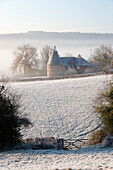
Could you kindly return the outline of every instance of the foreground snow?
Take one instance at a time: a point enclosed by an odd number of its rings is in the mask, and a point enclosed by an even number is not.
[[[23,101],[23,105],[25,109],[24,113],[33,123],[33,127],[25,131],[22,131],[24,138],[29,137],[44,137],[48,136],[68,138],[88,138],[89,134],[100,125],[100,123],[97,115],[94,115],[92,105],[93,105],[93,101],[101,89],[105,87],[106,82],[109,78],[109,76],[97,76],[93,77],[72,79],[36,82],[14,83],[12,84],[12,88],[22,94]],[[61,169],[66,168],[80,169],[78,168],[87,169],[98,169],[102,168],[113,169],[113,148],[104,148],[100,145],[98,146],[92,146],[78,149],[78,150],[69,151],[47,150],[36,150],[38,151],[28,150],[26,151],[22,150],[0,153],[0,169],[40,169],[53,169],[57,168]]]
[[[37,150],[35,151],[31,150],[23,151],[23,150],[7,152],[3,153],[0,154],[0,170],[5,170],[9,169],[14,170],[26,169],[33,170],[48,170],[46,169],[52,170],[56,168],[62,169],[67,168],[80,169],[87,169],[85,170],[93,169],[97,170],[98,169],[113,169],[113,148],[103,148],[100,146],[89,146],[91,147],[83,148],[73,151],[65,151],[59,150],[61,151],[55,150]]]

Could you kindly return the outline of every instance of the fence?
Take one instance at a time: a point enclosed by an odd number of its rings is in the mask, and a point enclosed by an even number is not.
[[[88,140],[89,139],[66,139],[60,138],[62,139],[57,139],[57,149],[76,149],[81,147],[85,145]]]

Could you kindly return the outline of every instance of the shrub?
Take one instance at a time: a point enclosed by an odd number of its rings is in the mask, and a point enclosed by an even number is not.
[[[27,127],[27,126],[32,123],[26,118],[21,118],[21,112],[20,114],[19,110],[21,106],[20,97],[21,96],[13,94],[10,87],[9,86],[8,88],[6,83],[3,83],[0,87],[0,150],[2,150],[7,149],[16,145],[20,143],[21,141],[21,137],[22,137],[20,132],[21,128],[22,125]]]
[[[95,144],[102,143],[103,139],[107,136],[112,136],[113,134],[113,84],[112,82],[108,82],[106,90],[105,88],[104,91],[99,94],[95,101],[95,105],[94,108],[95,112],[99,114],[100,115],[100,119],[101,119],[103,123],[103,127],[100,129],[94,132],[90,135],[90,139],[88,143],[91,144]]]
[[[101,121],[102,119],[103,125],[105,130],[107,131],[108,135],[113,135],[113,83],[109,83],[106,89],[97,97],[95,106],[94,107],[96,113],[99,113],[100,117]]]
[[[95,131],[90,135],[90,139],[88,141],[86,145],[95,145],[103,142],[104,138],[107,136],[107,132],[104,127],[101,128]]]

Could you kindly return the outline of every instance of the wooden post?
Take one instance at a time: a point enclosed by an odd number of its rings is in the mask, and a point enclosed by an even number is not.
[[[61,139],[57,139],[57,149],[59,150],[64,149],[64,141],[62,137]]]

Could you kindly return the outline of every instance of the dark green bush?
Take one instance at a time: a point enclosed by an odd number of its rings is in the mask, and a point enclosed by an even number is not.
[[[20,143],[22,137],[20,131],[22,125],[26,126],[30,124],[30,122],[29,120],[25,118],[21,118],[21,113],[19,112],[20,106],[21,108],[20,96],[16,95],[11,92],[11,88],[7,88],[6,85],[7,84],[4,84],[0,86],[0,150],[2,150],[10,148]]]
[[[110,83],[104,91],[105,92],[102,92],[96,100],[96,105],[94,107],[96,113],[99,113],[100,117],[101,121],[102,119],[103,125],[105,129],[108,133],[108,135],[113,135],[113,83]]]
[[[106,89],[99,94],[95,101],[95,103],[94,107],[95,113],[98,113],[103,123],[103,127],[100,129],[94,132],[90,135],[90,140],[87,142],[92,145],[93,144],[95,144],[102,143],[103,139],[107,136],[113,136],[113,83],[111,82],[110,81],[107,85]]]

